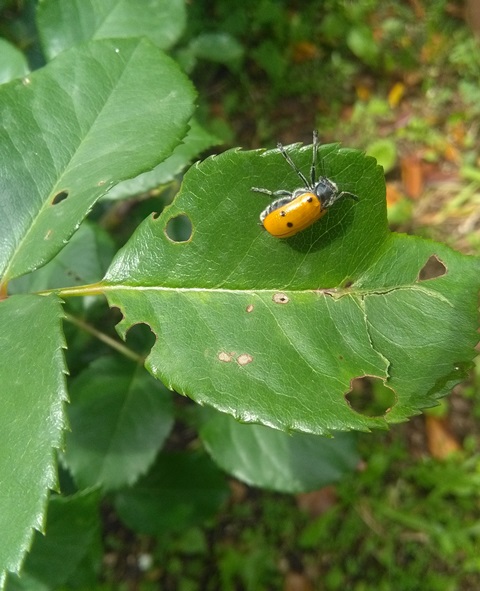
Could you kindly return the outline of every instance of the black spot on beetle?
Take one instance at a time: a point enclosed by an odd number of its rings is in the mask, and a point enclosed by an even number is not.
[[[287,227],[291,228],[293,227],[293,223],[291,222],[287,222]]]

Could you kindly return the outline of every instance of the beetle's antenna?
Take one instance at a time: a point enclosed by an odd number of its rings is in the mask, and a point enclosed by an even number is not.
[[[311,186],[307,179],[304,175],[295,164],[281,143],[277,143],[277,147],[280,151],[288,163],[293,169],[301,179],[307,188],[313,189],[313,186]]]
[[[311,186],[314,187],[316,182],[316,165],[318,149],[318,131],[314,129],[313,134],[313,148],[312,150],[313,152],[311,170]]]

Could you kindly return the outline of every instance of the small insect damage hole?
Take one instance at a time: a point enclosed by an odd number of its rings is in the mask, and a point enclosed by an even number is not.
[[[51,205],[56,205],[63,201],[68,197],[69,193],[67,190],[62,190],[56,194],[52,200]]]
[[[165,228],[165,234],[170,241],[178,243],[188,242],[191,238],[193,230],[192,224],[188,216],[184,214],[180,214],[170,219]]]
[[[440,277],[447,273],[447,268],[443,261],[435,255],[431,255],[426,262],[420,271],[418,277],[418,281],[423,281]]]
[[[149,325],[145,323],[138,323],[129,328],[126,335],[126,346],[139,356],[143,357],[147,357],[156,340],[156,336]]]
[[[272,297],[273,302],[279,304],[286,304],[289,302],[289,298],[285,293],[281,292],[276,292]]]
[[[382,416],[389,411],[396,401],[396,397],[395,393],[391,388],[387,387],[382,379],[371,376],[365,376],[360,378],[355,378],[351,383],[351,390],[344,396],[352,409],[361,414],[367,416]]]

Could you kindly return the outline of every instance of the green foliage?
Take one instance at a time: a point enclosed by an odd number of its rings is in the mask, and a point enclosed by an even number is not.
[[[11,238],[0,253],[0,267],[4,282],[40,267],[57,254],[99,197],[120,180],[131,177],[153,166],[170,154],[186,133],[186,124],[192,112],[193,90],[172,60],[142,39],[93,42],[64,54],[46,67],[22,81],[13,82],[2,87],[1,99],[4,106],[4,140],[0,146],[4,192],[8,194],[10,206],[0,220],[0,233]],[[143,149],[131,150],[132,141],[140,134],[144,140]],[[170,92],[173,85],[180,88],[184,98],[180,100]],[[131,86],[140,85],[141,90],[132,95]],[[57,105],[54,113],[48,108],[51,103]],[[38,175],[28,173],[36,169],[42,172]],[[88,104],[81,96],[89,97]]]
[[[206,455],[187,453],[163,453],[158,456],[157,460],[147,475],[142,478],[133,486],[117,494],[115,498],[115,506],[120,517],[135,531],[161,536],[171,531],[178,531],[212,517],[218,510],[221,503],[226,499],[227,493],[226,483],[221,473]]]
[[[25,590],[40,589],[56,589],[75,581],[75,588],[92,588],[96,581],[98,568],[102,559],[98,512],[99,492],[85,491],[69,497],[52,496],[49,504],[45,536],[36,532],[31,552],[25,562],[21,577],[9,579],[8,589],[18,587]]]
[[[393,169],[396,162],[397,154],[395,143],[391,140],[383,139],[379,139],[369,144],[365,152],[376,159],[378,164],[381,165],[386,173]]]
[[[21,577],[7,577],[11,589],[93,588],[100,558],[98,502],[112,503],[121,522],[137,533],[179,539],[184,550],[204,555],[207,542],[193,525],[212,521],[227,498],[225,477],[215,465],[249,484],[284,491],[305,491],[340,480],[356,468],[359,457],[352,433],[321,440],[315,435],[344,430],[368,430],[404,420],[433,403],[463,377],[474,355],[480,263],[439,244],[388,232],[382,172],[372,158],[331,145],[320,148],[317,167],[344,190],[355,192],[360,202],[340,202],[320,222],[290,240],[276,240],[259,227],[258,214],[271,198],[251,192],[251,186],[294,190],[300,182],[277,151],[231,151],[192,166],[171,206],[155,197],[216,139],[192,118],[195,93],[183,71],[163,50],[171,49],[185,67],[198,73],[207,61],[218,62],[245,80],[243,64],[249,61],[268,73],[274,93],[303,94],[341,64],[346,77],[352,52],[367,66],[389,70],[388,56],[377,48],[367,22],[377,4],[367,2],[352,10],[309,7],[303,13],[290,13],[286,2],[227,3],[215,7],[223,28],[217,31],[215,15],[207,11],[208,28],[194,19],[185,38],[185,7],[182,1],[153,0],[146,6],[126,0],[42,0],[35,14],[43,56],[32,59],[37,40],[19,43],[30,48],[29,62],[13,44],[2,41],[5,57],[0,75],[11,82],[0,86],[2,125],[0,132],[0,365],[1,403],[0,588],[8,571],[17,573],[33,540]],[[234,588],[238,580],[252,590],[275,579],[276,552],[268,546],[273,535],[267,530],[245,532],[243,554],[226,546],[217,553],[223,588]],[[354,408],[347,399],[353,380],[367,376],[377,377],[396,395],[391,408],[372,415]],[[460,529],[455,539],[440,543],[438,531],[429,532],[445,557],[463,543],[470,558],[475,529]],[[380,506],[386,518],[408,527],[426,528],[424,517],[408,520],[400,509]],[[174,404],[167,387],[211,407],[206,413],[191,413],[185,403]],[[308,176],[312,149],[296,145],[287,149]],[[12,27],[12,40],[31,30],[35,5],[30,1],[28,15]],[[264,510],[267,523],[283,528],[283,508],[273,503]],[[421,272],[432,257],[444,266],[444,274],[424,280]],[[458,488],[446,487],[445,495],[472,494],[471,478],[457,479]],[[116,340],[112,328],[118,317],[98,299],[102,295],[123,314],[117,330],[127,343]],[[111,261],[115,247],[124,242],[129,219],[146,218]],[[300,49],[314,57],[298,62],[298,77],[289,70]],[[399,32],[392,18],[383,25],[384,41]],[[386,144],[377,148],[388,168],[395,156]],[[62,497],[48,494],[58,487],[55,458],[59,457]],[[319,47],[308,43],[318,24],[324,39]],[[68,371],[64,358],[63,316],[68,343]],[[67,371],[72,401],[65,413]],[[250,48],[243,44],[247,31],[256,40]],[[441,511],[444,492],[432,500]],[[181,572],[181,562],[173,558],[170,566]],[[190,452],[176,451],[190,439]],[[319,77],[314,67],[327,62]],[[203,444],[212,459],[196,448]]]
[[[67,286],[81,285],[99,280],[104,274],[114,254],[114,243],[109,234],[98,225],[86,220],[82,224],[62,250],[55,257],[42,267],[28,274],[10,281],[9,289],[10,293],[28,293]]]
[[[190,128],[187,134],[183,139],[182,143],[177,146],[171,156],[152,169],[134,178],[119,183],[110,191],[105,195],[105,199],[122,199],[141,194],[173,181],[177,175],[181,173],[192,160],[198,155],[213,145],[218,144],[219,140],[204,129],[193,119],[190,124]]]
[[[53,448],[58,448],[61,443],[61,433],[65,426],[63,404],[67,397],[64,376],[66,372],[62,351],[65,345],[61,327],[62,312],[58,298],[52,295],[48,297],[27,295],[8,298],[0,303],[0,348],[2,352],[0,363],[2,402],[0,411],[2,440],[0,455],[1,488],[0,503],[0,529],[3,533],[0,539],[0,582],[3,570],[18,571],[22,555],[30,545],[33,527],[43,529],[44,520],[43,515],[48,489],[56,486],[56,478]]]
[[[208,60],[213,62],[217,62],[229,65],[232,67],[238,66],[243,55],[243,47],[231,36],[224,33],[204,33],[193,39],[183,53],[183,59],[189,57],[190,65],[190,69],[193,65],[193,60]]]
[[[225,107],[248,118],[252,112],[256,114],[256,124],[259,128],[264,120],[270,120],[272,108],[279,98],[294,97],[302,104],[314,103],[319,105],[319,109],[312,108],[312,117],[325,115],[323,125],[333,124],[338,127],[337,110],[355,99],[355,85],[365,77],[374,74],[384,85],[395,81],[405,73],[423,67],[422,49],[431,43],[433,48],[440,32],[445,35],[448,46],[434,53],[433,66],[441,68],[450,58],[451,50],[462,31],[456,19],[448,18],[445,0],[441,0],[422,6],[399,2],[387,3],[376,0],[363,0],[359,2],[316,1],[295,4],[282,0],[273,3],[269,0],[246,0],[241,3],[225,0],[212,3],[208,0],[197,0],[190,8],[186,35],[192,40],[180,53],[192,76],[201,83],[207,80],[206,88],[218,77],[218,61],[239,73],[234,85],[223,87],[220,99]],[[192,48],[195,44],[203,45],[205,36],[210,46],[220,45],[216,39],[222,39],[226,47],[226,52],[214,51],[194,52]],[[470,52],[468,62],[473,63],[478,52]],[[464,64],[468,55],[465,51],[460,61]],[[256,98],[261,93],[263,100],[259,103]]]
[[[367,469],[353,478],[348,478],[338,487],[339,503],[326,514],[307,524],[299,536],[299,543],[313,562],[326,553],[335,557],[326,577],[326,589],[362,588],[391,589],[391,582],[395,580],[395,589],[406,591],[415,587],[421,577],[425,588],[439,590],[450,588],[474,589],[478,580],[478,550],[480,543],[476,497],[478,486],[478,456],[465,461],[456,457],[446,462],[427,460],[411,463],[406,451],[396,444],[388,456],[378,450],[370,456]],[[405,469],[405,462],[410,463],[410,469]]]
[[[360,459],[356,452],[356,438],[352,434],[338,433],[331,439],[321,438],[308,434],[296,433],[287,438],[281,432],[259,425],[243,425],[224,414],[211,413],[200,431],[200,437],[208,452],[218,465],[241,481],[272,490],[292,493],[318,489],[325,485],[340,481],[345,474],[354,471]],[[266,449],[270,450],[268,456],[261,452]],[[282,471],[278,470],[278,465],[282,465]]]
[[[183,0],[152,0],[140,9],[134,2],[120,2],[116,0],[71,0],[67,2],[60,0],[43,0],[39,5],[37,13],[38,30],[45,55],[49,60],[66,49],[92,39],[127,38],[146,37],[159,48],[168,49],[178,40],[185,26],[186,14]]]
[[[165,574],[158,586],[177,588],[189,582],[193,590],[236,589],[281,589],[285,584],[281,572],[301,572],[313,582],[312,587],[332,591],[343,589],[392,589],[392,580],[399,591],[408,591],[417,587],[421,579],[425,588],[434,590],[455,589],[475,590],[478,584],[479,514],[477,499],[479,458],[475,456],[467,460],[459,457],[443,462],[425,459],[412,460],[410,452],[391,437],[377,434],[361,442],[362,453],[368,460],[358,472],[344,478],[334,491],[316,491],[319,516],[299,510],[292,497],[269,493],[251,494],[232,504],[202,531],[192,528],[171,538],[158,547],[153,554],[152,574],[158,565],[165,565]],[[215,539],[214,547],[208,548],[208,539]],[[199,583],[206,569],[209,573],[204,582]]]
[[[317,224],[289,240],[276,240],[256,226],[260,197],[251,191],[251,185],[278,188],[278,178],[285,178],[282,186],[293,190],[299,183],[278,152],[225,152],[190,169],[174,202],[159,216],[150,216],[141,224],[127,244],[117,253],[103,281],[90,289],[104,291],[111,305],[121,308],[123,319],[117,327],[123,336],[132,324],[145,323],[158,335],[170,335],[168,340],[157,338],[145,366],[170,388],[246,422],[257,422],[280,429],[326,434],[331,430],[368,429],[403,420],[434,402],[465,374],[476,342],[479,260],[457,254],[445,246],[388,232],[385,215],[384,184],[374,160],[327,145],[319,151],[327,176],[358,194],[360,202],[339,205]],[[344,399],[353,379],[367,375],[387,379],[396,396],[396,404],[383,416],[368,416],[355,412]],[[178,242],[168,237],[168,223],[179,215],[187,215],[194,229],[188,241]],[[446,273],[423,282],[420,273],[431,257],[441,260]],[[305,168],[311,155],[310,149],[294,149],[291,156]]]
[[[173,60],[149,42],[132,36],[130,19],[122,17],[115,26],[125,25],[125,39],[95,41],[71,48],[45,67],[21,79],[0,87],[0,100],[4,117],[0,146],[2,157],[1,247],[2,294],[8,281],[29,271],[37,271],[14,287],[13,291],[48,288],[58,284],[79,284],[79,279],[96,278],[109,257],[107,244],[102,242],[101,233],[82,230],[65,252],[60,252],[94,204],[112,185],[150,169],[170,155],[186,133],[193,108],[194,90]],[[11,296],[1,304],[3,354],[2,359],[2,385],[6,394],[1,407],[1,422],[6,444],[2,454],[2,532],[0,577],[3,581],[5,570],[17,571],[25,550],[29,547],[33,528],[42,529],[48,488],[56,486],[53,448],[59,447],[61,432],[65,422],[61,403],[66,397],[64,382],[63,337],[60,328],[61,309],[57,297]],[[49,42],[68,39],[73,21],[70,11],[65,17],[40,19],[40,28],[54,26],[58,35],[48,34]],[[137,475],[146,469],[156,453],[154,447],[135,468]],[[156,431],[156,450],[161,446],[160,432]],[[91,26],[84,38],[99,33]],[[56,3],[44,2],[40,10],[46,10]],[[134,471],[122,476],[130,482]],[[115,484],[122,481],[118,472]],[[89,10],[84,2],[81,10]],[[22,486],[22,495],[15,489]],[[192,147],[188,157],[195,155]],[[97,234],[99,242],[91,241]]]
[[[173,413],[171,395],[161,384],[146,373],[137,363],[105,357],[94,361],[72,381],[70,390],[71,404],[68,414],[71,432],[67,434],[65,461],[80,489],[101,486],[107,490],[121,488],[135,482],[148,468],[161,448],[173,425]],[[102,397],[97,394],[103,392]]]
[[[2,84],[9,81],[26,75],[29,71],[27,62],[23,53],[5,40],[0,38],[0,52],[2,56],[2,60],[0,64],[0,84]]]

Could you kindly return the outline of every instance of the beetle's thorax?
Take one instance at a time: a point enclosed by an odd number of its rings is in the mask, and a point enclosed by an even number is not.
[[[317,196],[321,203],[323,208],[326,208],[330,206],[334,197],[338,194],[338,188],[336,184],[331,180],[326,177],[320,177],[316,183],[313,189],[314,194]]]

